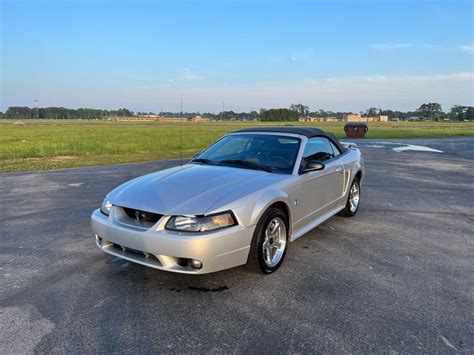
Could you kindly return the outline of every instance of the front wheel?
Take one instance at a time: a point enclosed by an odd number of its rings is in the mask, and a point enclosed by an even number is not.
[[[269,208],[264,214],[257,225],[253,237],[248,259],[247,266],[253,271],[260,271],[266,274],[276,271],[282,264],[286,253],[288,241],[288,218],[279,208]]]
[[[340,212],[340,215],[348,217],[350,217],[354,216],[357,212],[359,207],[360,201],[360,182],[358,178],[356,177],[353,182],[349,191],[349,192],[345,208]]]

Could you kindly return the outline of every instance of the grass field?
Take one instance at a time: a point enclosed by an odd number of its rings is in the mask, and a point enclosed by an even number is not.
[[[213,142],[227,132],[250,126],[269,124],[242,122],[180,123],[94,121],[76,120],[26,120],[20,125],[11,120],[0,120],[0,172],[45,170],[50,169],[154,160],[191,156]],[[387,123],[369,123],[368,139],[394,138],[449,137],[453,136],[474,135],[474,123],[462,122],[458,123],[448,122],[391,122]],[[343,123],[326,122],[301,124],[318,127],[332,132],[340,138],[344,136]],[[181,154],[181,129],[183,133],[183,148]]]

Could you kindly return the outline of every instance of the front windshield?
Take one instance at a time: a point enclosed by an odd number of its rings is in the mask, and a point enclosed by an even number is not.
[[[200,163],[224,165],[229,165],[252,169],[253,168],[280,173],[287,173],[291,174],[296,160],[300,144],[300,139],[295,137],[276,135],[252,134],[234,134],[224,137],[196,158],[195,162]]]

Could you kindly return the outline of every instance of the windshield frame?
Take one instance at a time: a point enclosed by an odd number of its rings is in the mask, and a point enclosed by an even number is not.
[[[233,132],[223,136],[195,156],[189,163],[193,163],[194,160],[198,159],[207,151],[223,139],[230,136],[254,135],[267,135],[277,137],[281,137],[296,138],[298,142],[298,146],[296,152],[295,160],[293,166],[291,167],[291,171],[271,171],[276,174],[291,175],[297,175],[298,173],[299,162],[301,158],[303,152],[303,148],[306,142],[306,137],[302,136],[298,134],[289,133],[261,132]],[[236,165],[232,167],[241,168],[245,168],[245,167]],[[220,165],[228,167],[232,165]],[[216,164],[213,166],[220,166]]]

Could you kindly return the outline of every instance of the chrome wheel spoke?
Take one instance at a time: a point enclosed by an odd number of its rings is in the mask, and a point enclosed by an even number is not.
[[[271,263],[272,262],[274,255],[273,248],[270,244],[267,249],[268,255],[268,259]]]
[[[278,221],[275,221],[273,224],[272,232],[273,234],[277,233],[277,231],[280,225]]]
[[[268,246],[265,250],[265,260],[267,263],[271,263],[272,259],[271,247]]]
[[[269,240],[265,240],[263,244],[263,249],[266,250],[268,248],[269,244]]]

